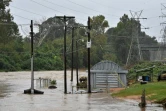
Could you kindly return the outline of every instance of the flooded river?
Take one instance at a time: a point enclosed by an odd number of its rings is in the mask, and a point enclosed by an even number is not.
[[[155,105],[148,105],[145,110],[138,107],[138,102],[129,100],[125,100],[127,101],[117,99],[110,96],[110,93],[102,93],[80,94],[64,94],[64,80],[63,71],[43,71],[41,72],[35,72],[35,79],[40,78],[38,77],[56,79],[57,81],[57,89],[39,88],[38,88],[35,83],[35,88],[39,90],[44,91],[44,95],[33,95],[23,94],[23,91],[30,88],[30,78],[31,73],[29,72],[1,72],[0,75],[0,111],[166,111],[162,107],[158,107]],[[74,80],[72,83],[70,80],[70,72],[67,72],[68,76],[68,92],[71,92],[72,88],[70,87],[75,84],[76,78],[74,75]],[[83,75],[87,75],[86,72],[80,72],[79,76]]]

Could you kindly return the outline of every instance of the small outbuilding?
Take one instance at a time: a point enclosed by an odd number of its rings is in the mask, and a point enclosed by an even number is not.
[[[101,89],[110,88],[112,87],[117,88],[126,87],[127,83],[126,75],[128,72],[129,71],[125,70],[122,68],[117,64],[111,61],[102,61],[98,63],[92,67],[90,71],[92,73],[90,74],[91,80],[91,87],[92,91],[94,89]]]

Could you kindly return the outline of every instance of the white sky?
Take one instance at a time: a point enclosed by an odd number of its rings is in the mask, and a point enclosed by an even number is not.
[[[56,16],[54,15],[61,16],[66,15],[75,16],[77,22],[82,23],[86,25],[88,17],[89,16],[91,17],[99,15],[104,15],[108,21],[110,27],[115,27],[119,21],[119,18],[123,16],[123,14],[128,14],[130,18],[131,16],[129,9],[130,10],[137,12],[138,11],[143,10],[141,17],[147,18],[147,20],[140,20],[142,25],[146,27],[150,27],[150,29],[146,30],[141,30],[146,32],[146,34],[152,36],[156,36],[158,40],[161,38],[162,34],[161,30],[163,27],[159,24],[161,23],[165,21],[166,21],[166,17],[164,18],[158,17],[162,15],[162,12],[166,14],[166,9],[164,10],[160,10],[164,8],[160,4],[165,2],[163,1],[165,0],[13,0],[13,1],[10,5],[11,13],[12,13],[14,17],[14,21],[18,24],[29,24],[31,19],[34,20],[43,20],[41,19],[45,17],[47,18]],[[23,34],[27,33],[28,35],[29,27],[30,26],[22,26],[22,30],[20,30],[20,33]],[[22,10],[27,10],[25,11]],[[20,17],[25,17],[23,18]]]

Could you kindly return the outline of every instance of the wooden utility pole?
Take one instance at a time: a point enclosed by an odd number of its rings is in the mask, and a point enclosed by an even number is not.
[[[44,92],[34,89],[34,65],[33,67],[34,63],[33,65],[34,56],[33,53],[34,55],[33,44],[33,39],[34,35],[33,28],[33,20],[31,20],[31,26],[30,24],[31,33],[30,31],[31,37],[31,88],[26,90],[24,90],[24,94],[43,94]]]
[[[74,29],[76,28],[72,27],[72,51],[71,64],[71,81],[73,81],[73,53],[74,41]]]
[[[63,54],[64,58],[64,93],[67,94],[67,76],[66,65],[67,67],[66,60],[66,36],[67,28],[66,24],[69,19],[76,18],[73,16],[67,16],[63,15],[65,16],[57,16],[55,17],[61,19],[64,23],[64,54],[63,52],[64,56]]]
[[[91,83],[90,70],[90,52],[91,44],[90,31],[91,27],[90,26],[90,17],[88,17],[88,41],[87,45],[88,51],[88,93],[91,93]]]
[[[77,41],[78,37],[77,39],[74,39],[74,37],[75,36],[74,33],[75,29],[80,28],[85,28],[86,27],[87,29],[87,26],[72,26],[72,51],[71,64],[71,81],[73,81],[73,52],[74,40],[76,41],[76,60],[75,58],[76,62],[76,76],[77,86],[78,84],[78,60],[79,62],[78,57],[78,49],[77,51],[78,48],[78,44],[77,46],[78,39]],[[79,39],[79,40],[80,40],[81,39]]]
[[[31,93],[34,93],[34,69],[33,64],[34,66],[33,61],[33,52],[34,54],[33,47],[33,21],[31,19],[31,25],[30,26],[31,30],[30,35],[31,33]]]

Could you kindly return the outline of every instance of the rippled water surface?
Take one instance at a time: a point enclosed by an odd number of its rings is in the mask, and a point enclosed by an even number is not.
[[[23,94],[23,90],[30,88],[30,72],[6,72],[8,73],[1,72],[0,75],[1,75],[0,82],[0,111],[166,111],[161,107],[157,107],[156,105],[152,105],[148,104],[148,108],[147,106],[146,109],[140,109],[138,106],[138,102],[129,100],[128,101],[120,100],[111,97],[109,93],[102,93],[80,94],[64,94],[64,83],[63,85],[64,80],[63,71],[44,71],[42,72],[35,72],[35,77],[36,79],[40,77],[47,78],[56,79],[57,81],[57,89],[39,88],[38,88],[35,83],[35,88],[39,90],[44,91],[44,95],[35,95]],[[76,84],[75,83],[75,77],[74,75],[74,80],[73,84],[70,80],[70,72],[68,72],[68,93],[72,90],[71,86]],[[80,72],[79,76],[84,75],[86,75],[86,72]],[[74,91],[76,91],[75,88]]]

